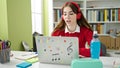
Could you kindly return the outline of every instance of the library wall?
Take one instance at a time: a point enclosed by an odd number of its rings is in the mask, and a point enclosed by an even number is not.
[[[82,11],[86,19],[93,29],[93,30],[97,30],[100,35],[100,37],[99,37],[102,43],[106,45],[107,49],[120,49],[120,26],[119,28],[120,24],[120,0],[72,0],[76,2],[80,5],[81,12]],[[54,9],[53,7],[54,13],[54,27],[56,26],[61,18],[61,12],[60,10],[63,4],[69,0],[56,1],[58,0],[54,1],[53,3]]]

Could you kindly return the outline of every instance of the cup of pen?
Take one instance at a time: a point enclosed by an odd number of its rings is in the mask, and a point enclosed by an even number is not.
[[[10,41],[6,40],[8,41],[0,41],[0,63],[5,63],[10,62],[10,50],[11,52],[10,45],[11,45]]]

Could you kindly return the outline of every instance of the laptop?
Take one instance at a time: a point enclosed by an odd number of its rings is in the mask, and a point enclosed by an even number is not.
[[[78,49],[79,51],[78,46],[78,38],[76,37],[58,37],[54,36],[50,37],[46,36],[36,36],[35,38],[37,47],[38,57],[40,62],[42,63],[46,63],[61,64],[71,64],[71,61],[74,59],[80,58],[79,57]]]

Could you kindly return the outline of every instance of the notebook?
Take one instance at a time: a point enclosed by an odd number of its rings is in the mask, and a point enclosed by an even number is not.
[[[78,46],[78,38],[76,37],[58,37],[54,36],[54,37],[41,36],[37,36],[35,37],[37,48],[39,62],[43,63],[47,63],[60,64],[71,64],[71,61],[74,59],[80,58],[79,57],[78,49],[79,51]]]
[[[22,51],[24,52],[18,51],[17,50],[17,55],[14,55],[16,59],[23,60],[25,60],[33,58],[38,56],[39,55],[34,52],[26,52]]]

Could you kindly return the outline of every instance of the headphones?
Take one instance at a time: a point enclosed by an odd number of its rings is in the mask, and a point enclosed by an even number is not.
[[[69,4],[70,3],[74,5],[76,8],[77,6],[78,11],[76,12],[78,12],[76,16],[77,20],[81,19],[81,15],[80,8],[78,4],[74,2],[66,2],[65,5]],[[62,13],[62,19],[63,21],[64,19],[63,16],[64,17]]]

